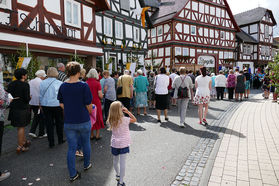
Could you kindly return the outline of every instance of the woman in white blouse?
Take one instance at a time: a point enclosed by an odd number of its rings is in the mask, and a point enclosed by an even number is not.
[[[155,83],[155,93],[156,105],[157,115],[158,119],[157,122],[161,123],[160,114],[161,116],[161,110],[164,110],[165,120],[168,121],[167,111],[169,103],[168,96],[169,77],[166,74],[166,70],[165,68],[161,68],[160,70],[160,74],[156,76],[154,83]]]

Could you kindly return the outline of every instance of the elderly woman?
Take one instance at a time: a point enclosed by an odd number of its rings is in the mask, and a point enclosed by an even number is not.
[[[99,77],[98,73],[95,69],[91,69],[88,73],[87,76],[88,80],[86,81],[89,86],[93,98],[91,103],[96,105],[97,111],[96,122],[91,129],[91,137],[89,138],[93,139],[95,138],[94,135],[94,129],[96,132],[96,140],[98,140],[101,138],[100,135],[100,129],[103,128],[104,128],[103,118],[102,111],[101,100],[103,97],[103,95],[101,85],[99,81],[98,82]]]
[[[81,174],[76,170],[75,165],[75,154],[77,149],[79,137],[81,139],[81,143],[84,155],[84,172],[92,167],[92,165],[90,162],[90,155],[91,151],[90,146],[90,135],[91,123],[89,113],[93,112],[92,111],[92,95],[89,87],[86,83],[79,81],[80,73],[80,64],[77,62],[69,62],[66,67],[69,80],[61,85],[59,92],[57,97],[60,103],[60,107],[64,109],[64,117],[65,115],[64,126],[65,132],[67,137],[68,145],[67,163],[70,176],[70,182],[74,181],[79,178],[80,178]]]
[[[28,146],[30,145],[30,141],[27,141],[25,135],[25,126],[26,126],[30,123],[31,115],[31,114],[29,106],[29,102],[31,98],[30,95],[30,88],[29,84],[25,82],[27,78],[27,70],[26,70],[22,68],[15,70],[14,75],[16,78],[16,80],[9,84],[7,92],[8,92],[14,97],[13,101],[10,105],[10,110],[8,119],[11,121],[11,125],[15,127],[17,127],[18,135],[18,145],[17,150],[16,148],[17,153],[23,152],[28,150]]]
[[[184,128],[186,113],[190,96],[193,101],[193,85],[192,80],[189,75],[188,77],[186,74],[186,68],[184,67],[180,67],[179,71],[180,75],[175,77],[171,87],[175,89],[174,94],[174,98],[177,99],[178,109],[178,110],[180,117],[180,127],[183,128]],[[186,95],[179,95],[178,92],[182,92],[178,90],[184,89],[186,91],[184,91]]]
[[[217,93],[217,100],[219,100],[221,98],[222,101],[224,97],[224,91],[226,87],[227,80],[225,76],[224,77],[224,73],[221,69],[219,72],[219,75],[216,76],[215,81],[215,86]]]
[[[39,98],[46,121],[47,137],[48,137],[49,147],[53,148],[55,144],[54,141],[54,126],[56,126],[56,130],[58,138],[58,144],[60,144],[64,143],[63,136],[63,111],[60,106],[59,103],[58,98],[57,100],[58,91],[62,83],[61,81],[57,80],[58,76],[58,72],[55,67],[51,67],[47,70],[47,74],[48,78],[42,81],[40,85],[40,94]]]
[[[138,76],[134,79],[134,83],[135,97],[136,101],[135,105],[137,108],[137,115],[140,115],[140,108],[144,108],[144,115],[147,115],[146,108],[148,106],[147,101],[147,94],[149,83],[147,79],[147,77],[143,76],[143,74],[142,70],[139,69],[137,72]]]
[[[243,74],[243,71],[241,71],[240,70],[239,75],[236,76],[236,81],[235,96],[236,101],[238,101],[239,100],[239,96],[240,97],[240,101],[242,101],[244,93],[245,93],[245,84],[246,78]]]
[[[233,99],[234,91],[236,84],[236,76],[234,75],[234,71],[231,69],[229,72],[229,74],[227,78],[227,82],[228,94],[229,100],[232,100]]]
[[[157,122],[161,123],[160,114],[161,116],[161,110],[164,110],[165,120],[168,121],[167,110],[169,105],[168,94],[168,87],[170,82],[170,78],[166,75],[166,70],[165,68],[161,68],[160,70],[160,74],[156,76],[155,81],[155,92],[156,102],[157,118],[158,116]]]

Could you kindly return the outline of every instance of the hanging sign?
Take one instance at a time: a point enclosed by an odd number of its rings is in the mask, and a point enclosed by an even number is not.
[[[205,67],[215,67],[215,58],[212,56],[199,56],[198,59],[198,65],[201,65]]]

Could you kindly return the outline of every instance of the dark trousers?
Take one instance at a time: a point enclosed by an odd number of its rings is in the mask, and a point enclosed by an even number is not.
[[[118,99],[123,105],[125,107],[129,110],[130,108],[130,103],[131,99],[127,97],[121,97],[123,98],[118,98]]]
[[[45,133],[45,126],[43,117],[44,117],[42,113],[38,114],[39,106],[35,106],[31,105],[31,109],[34,115],[31,128],[30,131],[30,133],[34,133],[35,135],[38,124],[39,126],[39,135],[37,136],[43,136]]]
[[[4,129],[4,121],[0,121],[0,154],[1,156],[2,148],[2,140]],[[0,174],[1,176],[1,172]]]
[[[230,88],[228,88],[228,95],[229,99],[233,99],[234,91],[234,87]]]
[[[217,95],[217,97],[218,101],[221,96],[221,100],[223,100],[224,95],[224,91],[225,87],[216,87]]]
[[[106,122],[108,118],[109,110],[110,106],[113,101],[109,100],[110,99],[105,99],[104,104],[105,119]]]
[[[64,143],[63,142],[63,127],[64,123],[63,118],[63,111],[61,107],[41,107],[43,108],[43,112],[45,116],[46,126],[48,138],[50,148],[54,146],[54,126],[56,126],[56,131],[58,138],[58,144]]]

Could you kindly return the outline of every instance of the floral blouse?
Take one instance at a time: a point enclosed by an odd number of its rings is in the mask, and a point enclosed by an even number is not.
[[[9,100],[8,94],[4,89],[3,85],[1,83],[0,86],[0,121],[4,121],[4,111],[10,103],[10,98]]]
[[[236,76],[233,74],[229,74],[227,78],[227,87],[230,88],[235,88],[236,84]]]

